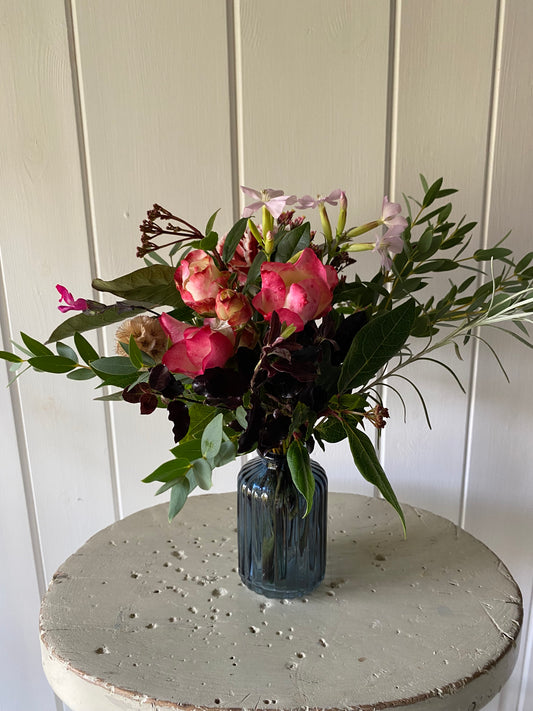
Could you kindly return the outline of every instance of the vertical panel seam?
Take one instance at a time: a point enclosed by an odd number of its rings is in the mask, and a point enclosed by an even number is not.
[[[81,62],[79,54],[79,35],[76,23],[75,0],[65,0],[65,11],[70,60],[72,86],[80,165],[88,250],[91,276],[93,279],[98,272],[98,266],[99,262],[96,235],[93,192],[92,188],[85,105],[82,91]],[[121,497],[113,411],[109,402],[103,402],[107,441],[114,515],[116,519],[122,518],[123,514]],[[103,335],[100,329],[97,334],[97,341],[100,352],[105,353],[106,349]]]
[[[231,43],[232,63],[230,68],[232,73],[230,80],[232,84],[233,93],[230,99],[234,102],[233,109],[233,116],[234,124],[232,136],[234,140],[233,154],[234,158],[234,166],[233,181],[235,212],[235,220],[241,214],[244,207],[243,196],[240,191],[240,185],[245,182],[244,171],[243,100],[243,93],[242,76],[243,78],[241,11],[240,0],[227,0],[229,9],[228,18],[231,22],[231,28],[228,21],[228,34],[231,30],[231,38],[227,35]]]
[[[497,0],[496,11],[491,89],[488,122],[487,141],[480,228],[480,246],[487,248],[493,184],[500,89],[505,11],[505,0]],[[459,525],[464,529],[466,518],[467,501],[472,457],[473,428],[479,361],[480,344],[478,338],[473,339],[467,402],[467,410],[466,433],[463,457],[462,487],[460,500],[459,519]],[[478,286],[484,281],[481,273],[478,278]]]
[[[237,104],[237,87],[238,83],[236,54],[237,56],[235,16],[233,0],[226,0],[227,59],[228,73],[229,132],[230,146],[230,163],[233,222],[237,221],[240,212],[239,205],[240,164],[240,143],[239,139],[240,127],[239,114]]]
[[[26,507],[36,575],[39,594],[43,596],[46,590],[46,572],[40,532],[27,438],[20,392],[18,382],[13,382],[9,389],[15,427],[16,435]],[[12,332],[10,323],[1,252],[0,250],[0,331],[9,342],[12,338]]]
[[[240,185],[244,182],[243,143],[242,129],[243,125],[242,94],[242,53],[240,15],[241,11],[239,0],[226,0],[227,51],[228,61],[229,121],[231,164],[231,186],[233,217],[235,223],[242,212],[243,205]],[[241,467],[248,459],[248,455],[242,455],[240,459]]]
[[[396,187],[396,169],[398,137],[399,77],[400,56],[401,0],[390,0],[388,62],[387,83],[387,108],[385,142],[384,177],[384,191],[393,201]],[[375,439],[376,452],[381,463],[383,465],[387,439],[386,430],[377,431]],[[388,400],[388,389],[380,387],[379,394],[385,406]],[[374,487],[374,495],[380,494]]]

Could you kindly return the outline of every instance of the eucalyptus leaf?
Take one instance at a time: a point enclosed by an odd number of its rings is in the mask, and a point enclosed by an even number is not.
[[[230,441],[224,441],[221,445],[219,450],[217,454],[214,458],[214,467],[220,467],[233,461],[236,457],[236,447],[234,443]]]
[[[82,334],[78,333],[74,333],[74,342],[79,354],[85,363],[89,366],[92,361],[99,359],[99,355],[93,347]]]
[[[168,515],[169,522],[171,522],[176,515],[180,512],[184,505],[191,490],[190,483],[187,476],[176,483],[171,490]]]
[[[23,341],[26,346],[34,356],[54,356],[53,352],[45,345],[41,343],[35,339],[22,332],[20,334]]]
[[[111,356],[97,359],[91,363],[91,367],[100,373],[112,375],[127,375],[137,373],[137,368],[132,364],[128,358],[121,356]]]
[[[141,350],[137,344],[133,335],[130,335],[129,344],[128,355],[132,365],[137,370],[141,369],[144,365],[144,363]]]
[[[201,445],[202,455],[206,458],[212,459],[216,456],[220,449],[222,441],[223,425],[223,414],[219,413],[215,418],[208,423],[203,432],[201,439]],[[199,485],[201,486],[200,480]]]
[[[77,365],[77,363],[67,358],[61,356],[57,356],[53,355],[46,355],[33,357],[28,359],[28,363],[34,368],[41,371],[52,373],[66,373],[74,369]]]
[[[75,351],[68,345],[61,342],[56,342],[56,349],[58,354],[75,362],[78,362],[78,357]]]
[[[13,363],[20,363],[24,362],[24,360],[15,354],[5,351],[1,350],[0,353],[0,358]]]
[[[298,440],[293,440],[287,451],[287,460],[291,474],[292,480],[296,488],[304,497],[306,501],[306,509],[304,518],[308,515],[312,507],[315,485],[315,481],[312,472],[309,454],[305,446]]]
[[[143,482],[148,483],[156,481],[166,482],[181,476],[185,476],[191,467],[191,463],[185,458],[177,458],[167,461],[159,466],[149,475],[142,480]]]
[[[90,369],[80,367],[67,373],[67,378],[77,381],[82,381],[91,379],[96,377],[94,372]]]
[[[212,467],[206,459],[202,458],[196,460],[192,463],[192,467],[198,486],[202,489],[207,490],[211,488],[212,484]]]

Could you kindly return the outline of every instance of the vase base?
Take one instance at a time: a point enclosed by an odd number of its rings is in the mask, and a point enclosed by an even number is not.
[[[270,599],[291,599],[300,598],[311,594],[322,582],[323,578],[317,581],[312,587],[284,589],[275,584],[261,583],[247,579],[240,573],[240,578],[244,586],[245,586],[253,592]]]

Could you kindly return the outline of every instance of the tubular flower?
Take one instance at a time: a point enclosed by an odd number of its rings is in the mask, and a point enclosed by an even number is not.
[[[80,298],[75,301],[73,295],[64,286],[57,284],[56,288],[60,295],[59,302],[63,301],[65,303],[57,307],[62,313],[74,310],[84,311],[88,309],[87,300]]]

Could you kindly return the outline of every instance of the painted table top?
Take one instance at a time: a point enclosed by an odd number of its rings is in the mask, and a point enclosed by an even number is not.
[[[289,601],[265,599],[242,586],[237,571],[235,494],[192,496],[179,516],[169,525],[165,504],[140,511],[99,532],[64,563],[54,576],[41,607],[41,641],[44,670],[54,691],[74,711],[201,709],[285,709],[302,708],[376,710],[405,708],[409,711],[478,711],[501,689],[515,664],[522,613],[521,592],[503,563],[484,545],[446,519],[405,505],[408,536],[404,539],[397,514],[382,500],[347,494],[329,494],[328,565],[324,582],[308,597]]]

